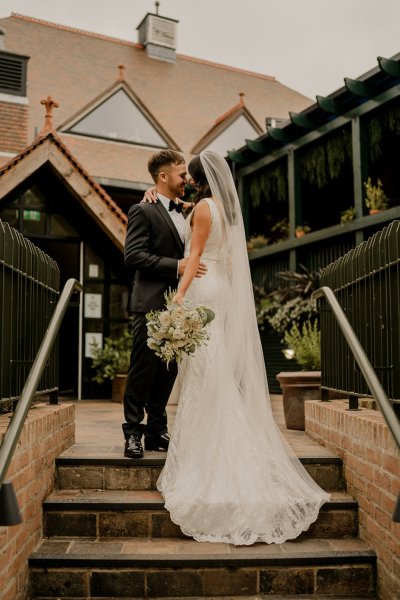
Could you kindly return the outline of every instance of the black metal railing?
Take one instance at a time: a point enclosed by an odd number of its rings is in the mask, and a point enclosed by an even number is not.
[[[59,270],[56,262],[5,222],[0,221],[0,405],[18,400],[49,323],[59,296]],[[58,390],[58,365],[54,348],[49,356],[37,389],[37,394],[50,394],[51,400],[56,401]]]
[[[344,311],[331,288],[325,286],[313,293],[313,297],[321,303],[323,299],[326,303],[326,306],[335,321],[348,349],[357,365],[371,393],[374,398],[395,441],[399,449],[400,447],[400,424],[385,391],[372,366]],[[393,514],[393,521],[400,522],[400,494],[399,494]]]
[[[6,525],[13,524],[13,516],[19,512],[16,504],[15,493],[11,493],[12,501],[7,503],[5,496],[2,492],[6,489],[8,498],[10,496],[9,491],[12,486],[12,482],[6,482],[5,478],[13,456],[32,401],[37,392],[38,386],[43,374],[52,351],[64,316],[73,292],[82,292],[82,286],[76,279],[69,279],[66,283],[55,307],[30,369],[26,380],[21,391],[20,397],[8,426],[0,447],[0,499],[2,511],[0,515],[0,525]]]
[[[398,416],[400,416],[400,310],[399,306],[400,290],[400,221],[396,220],[364,242],[325,268],[322,272],[320,280],[321,286],[331,288],[367,356]],[[325,299],[321,297],[319,304],[321,324],[321,353],[322,389],[345,393],[352,398],[352,408],[357,408],[357,397],[371,396],[371,391],[336,320]]]

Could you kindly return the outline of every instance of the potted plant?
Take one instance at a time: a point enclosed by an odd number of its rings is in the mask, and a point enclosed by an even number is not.
[[[304,236],[305,234],[310,232],[311,230],[311,228],[307,225],[300,225],[296,227],[295,231],[295,235],[298,239]]]
[[[356,211],[354,206],[351,206],[344,211],[340,213],[340,223],[343,224],[350,222],[354,220],[356,216]]]
[[[377,180],[377,185],[373,185],[370,177],[368,177],[367,182],[364,182],[364,186],[366,191],[366,195],[365,202],[370,214],[374,214],[382,211],[388,209],[388,199],[384,192],[382,183],[380,179]]]
[[[285,332],[284,341],[287,347],[291,349],[293,358],[304,370],[297,372],[282,372],[277,375],[283,394],[283,403],[285,422],[287,429],[305,430],[304,400],[315,400],[320,399],[321,374],[320,369],[320,333],[317,319],[305,321],[300,328],[296,322]]]
[[[94,381],[101,384],[107,379],[112,380],[112,401],[118,402],[122,402],[124,393],[126,376],[128,371],[132,346],[132,335],[128,329],[124,329],[122,333],[117,337],[109,337],[105,338],[103,347],[100,347],[95,341],[92,345],[92,367],[95,371]]]
[[[289,237],[289,224],[288,220],[285,216],[284,218],[276,222],[271,228],[271,242],[273,243],[285,240]]]
[[[247,247],[248,253],[266,246],[268,243],[268,238],[267,238],[262,234],[258,234],[250,237],[247,242]]]

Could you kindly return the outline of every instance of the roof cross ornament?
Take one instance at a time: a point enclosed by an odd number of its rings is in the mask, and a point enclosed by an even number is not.
[[[58,108],[59,104],[49,95],[46,99],[42,99],[40,103],[45,106],[46,111],[45,114],[44,126],[39,134],[39,137],[45,136],[48,132],[56,133],[53,123],[53,112],[54,108]]]
[[[119,64],[121,65],[118,65],[119,72],[118,81],[123,82],[125,81],[125,65],[123,64]]]

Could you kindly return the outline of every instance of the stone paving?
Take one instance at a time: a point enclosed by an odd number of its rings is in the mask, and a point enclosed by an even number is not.
[[[110,455],[114,457],[123,454],[123,438],[121,426],[123,418],[123,405],[107,401],[86,400],[74,402],[76,414],[75,420],[76,424],[76,443],[63,456],[76,456],[84,454],[92,457],[97,455],[103,457]],[[325,458],[330,459],[335,456],[332,452],[321,446],[310,438],[304,431],[290,430],[285,428],[282,400],[282,395],[272,395],[271,400],[274,417],[282,432],[292,448],[299,458]],[[169,430],[172,430],[177,405],[167,405]]]

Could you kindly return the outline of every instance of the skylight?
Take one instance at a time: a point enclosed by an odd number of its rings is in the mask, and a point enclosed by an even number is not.
[[[228,151],[238,149],[244,145],[246,139],[253,139],[259,136],[259,133],[244,115],[241,115],[218,136],[207,145],[207,150],[213,150],[225,156]]]
[[[120,89],[68,130],[72,133],[77,133],[83,135],[104,138],[110,140],[121,141],[141,145],[164,148],[168,147],[168,144],[124,90]]]

